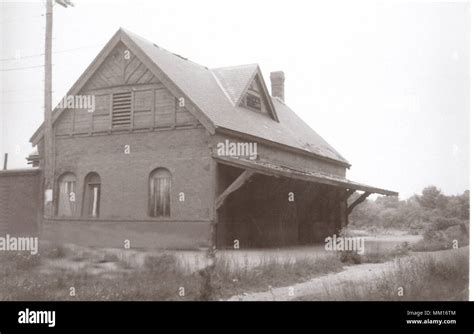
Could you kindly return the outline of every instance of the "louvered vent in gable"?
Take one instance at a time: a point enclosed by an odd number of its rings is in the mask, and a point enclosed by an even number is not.
[[[132,96],[132,92],[124,92],[120,93],[114,93],[112,101],[112,127],[123,127],[131,125],[131,114]]]

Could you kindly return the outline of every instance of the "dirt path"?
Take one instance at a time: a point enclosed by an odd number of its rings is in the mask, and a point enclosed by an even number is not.
[[[350,266],[346,266],[342,272],[327,275],[312,279],[306,282],[300,283],[285,287],[273,288],[267,291],[246,294],[234,296],[229,299],[231,301],[288,301],[296,299],[302,296],[324,292],[328,285],[342,284],[345,282],[350,281],[354,283],[367,280],[368,278],[372,279],[381,274],[386,270],[390,270],[394,266],[394,262],[374,263]]]
[[[382,263],[370,263],[350,266],[346,266],[342,272],[321,276],[302,283],[298,283],[290,286],[276,288],[272,288],[263,292],[245,293],[241,295],[237,295],[230,298],[229,301],[288,301],[295,300],[303,296],[314,295],[325,295],[328,287],[333,288],[350,282],[351,285],[356,287],[360,283],[366,282],[369,280],[373,280],[384,273],[395,269],[396,265],[394,260]],[[412,257],[419,257],[432,256],[436,254],[435,259],[440,260],[449,255],[449,251],[443,251],[419,253],[402,258],[401,261],[407,261]]]

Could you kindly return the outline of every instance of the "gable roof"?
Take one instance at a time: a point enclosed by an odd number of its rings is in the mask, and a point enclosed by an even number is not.
[[[278,121],[278,117],[270,95],[264,83],[264,80],[258,64],[250,64],[248,65],[244,65],[227,67],[212,69],[211,71],[220,85],[222,89],[234,106],[239,106],[249,88],[254,80],[258,80],[259,84],[262,88],[265,101],[267,103],[270,110],[270,115],[274,120]]]
[[[221,83],[223,89],[228,96],[234,106],[237,105],[244,91],[249,84],[250,79],[257,73],[258,64],[250,64],[248,65],[243,65],[227,67],[212,69],[212,73],[216,76],[217,80]]]
[[[253,78],[257,75],[261,76],[261,71],[257,64],[214,69],[210,69],[164,49],[131,32],[125,30],[121,27],[70,90],[67,95],[78,94],[83,87],[108,55],[119,42],[124,43],[176,97],[185,97],[187,101],[186,105],[189,110],[212,134],[222,129],[244,134],[259,138],[318,156],[349,167],[349,163],[319,135],[302,120],[284,103],[278,99],[270,97],[262,76],[262,85],[268,98],[275,120],[263,114],[238,106],[238,102]],[[42,127],[40,127],[30,140],[35,146],[42,136]],[[59,116],[63,110],[56,107],[53,117],[53,123]]]

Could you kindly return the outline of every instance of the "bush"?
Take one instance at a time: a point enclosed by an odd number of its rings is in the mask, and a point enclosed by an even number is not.
[[[67,257],[70,253],[70,252],[65,246],[61,245],[54,245],[56,246],[51,246],[44,249],[41,252],[44,257],[52,259],[58,259]]]
[[[468,227],[469,221],[469,191],[465,191],[463,194],[454,196],[446,196],[437,188],[432,186],[424,188],[421,195],[415,195],[408,199],[400,201],[397,197],[378,197],[375,201],[367,200],[356,207],[350,216],[350,226],[359,227],[372,230],[392,228],[409,230],[413,231],[425,229],[425,225],[431,225],[434,230],[441,230],[462,223]],[[352,202],[361,194],[354,193],[347,202]]]
[[[463,225],[463,221],[457,218],[436,217],[433,223],[431,228],[434,230],[444,230],[450,227],[459,225]]]
[[[358,264],[362,263],[362,256],[355,251],[338,251],[338,255],[341,262],[347,264]]]
[[[423,239],[413,245],[412,248],[415,251],[432,251],[452,249],[452,248],[465,246],[469,244],[469,233],[465,223],[457,218],[435,217],[432,224],[427,226],[423,234]]]

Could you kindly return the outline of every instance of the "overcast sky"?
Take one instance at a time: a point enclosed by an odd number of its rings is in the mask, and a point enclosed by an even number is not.
[[[95,1],[75,0],[75,7],[66,9],[58,5],[54,7],[53,74],[54,105],[64,95],[119,27],[127,28],[165,48],[211,68],[259,62],[268,86],[270,71],[283,70],[286,76],[286,103],[305,120],[353,165],[347,174],[349,179],[400,192],[402,198],[418,193],[427,185],[437,185],[447,194],[460,193],[469,188],[469,8],[467,3],[428,3],[369,1],[280,1],[276,0],[196,1]],[[26,167],[25,156],[32,150],[29,139],[43,119],[43,94],[44,2],[14,3],[8,2],[1,5],[0,153],[3,164],[3,152],[9,152],[9,168]]]

